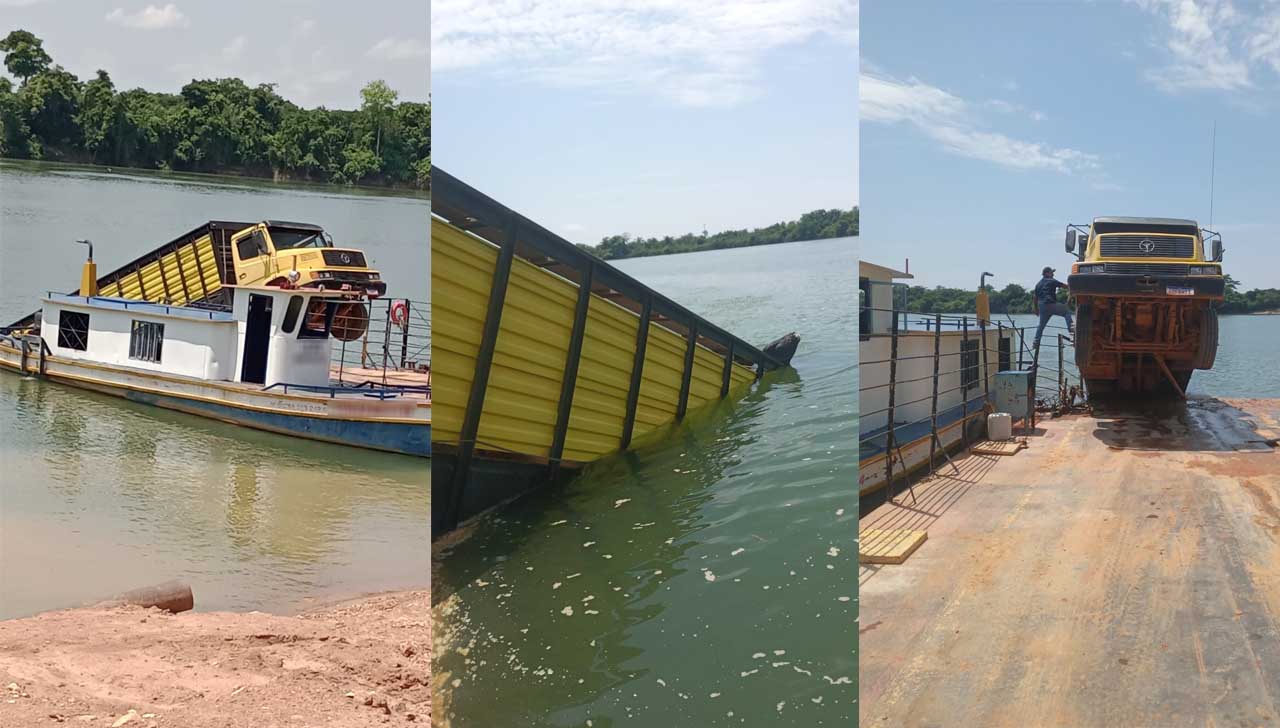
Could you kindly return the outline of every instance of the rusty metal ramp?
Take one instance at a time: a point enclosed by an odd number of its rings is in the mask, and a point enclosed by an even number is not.
[[[1048,420],[1017,457],[973,456],[959,461],[960,473],[939,475],[915,486],[917,502],[885,505],[863,517],[860,529],[928,529],[929,541],[901,565],[863,565],[860,570],[860,709],[862,725],[1104,726],[1261,725],[1280,723],[1280,451],[1275,446],[1280,400],[1193,399],[1185,404],[1112,405],[1088,415]]]

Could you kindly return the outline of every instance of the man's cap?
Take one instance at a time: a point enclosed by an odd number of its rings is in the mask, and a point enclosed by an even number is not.
[[[1051,267],[1047,266],[1042,270],[1042,275],[1052,275],[1055,273],[1055,269]]]

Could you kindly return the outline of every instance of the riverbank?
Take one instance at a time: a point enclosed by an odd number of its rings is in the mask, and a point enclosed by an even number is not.
[[[191,612],[174,615],[154,609],[131,607],[69,609],[0,622],[0,725],[49,725],[62,722],[100,726],[218,726],[229,728],[268,726],[363,726],[430,723],[430,597],[427,589],[369,595],[288,617],[256,612]]]

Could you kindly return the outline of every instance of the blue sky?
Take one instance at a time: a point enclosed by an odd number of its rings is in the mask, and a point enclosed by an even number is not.
[[[610,234],[659,235],[763,226],[818,208],[849,208],[857,202],[857,5],[847,0],[658,0],[639,9],[624,0],[435,0],[432,5],[433,161],[446,170],[574,242],[595,243]]]
[[[276,82],[281,95],[305,107],[324,105],[330,108],[358,108],[360,88],[373,79],[385,79],[405,101],[427,101],[429,97],[429,16],[426,0],[380,0],[374,3],[340,3],[315,0],[274,0],[270,3],[241,0],[0,0],[0,37],[17,28],[29,30],[44,40],[44,47],[54,60],[85,81],[100,68],[107,70],[119,90],[141,87],[154,91],[176,92],[193,78],[241,77],[251,84]]]
[[[975,287],[982,271],[996,273],[995,285],[1034,283],[1045,264],[1067,275],[1071,260],[1062,247],[1065,223],[1085,223],[1097,215],[1143,215],[1193,218],[1209,226],[1212,127],[1217,122],[1216,183],[1213,225],[1225,237],[1225,270],[1248,287],[1280,287],[1280,3],[1164,1],[1114,2],[890,2],[875,0],[861,7],[862,258],[895,267],[908,258],[921,284]]]

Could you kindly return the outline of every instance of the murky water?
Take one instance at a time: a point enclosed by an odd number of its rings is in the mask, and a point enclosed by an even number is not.
[[[856,240],[844,239],[623,261],[618,267],[749,341],[763,344],[793,329],[803,338],[792,372],[769,375],[743,399],[700,412],[661,439],[631,453],[596,463],[561,492],[525,499],[477,522],[469,537],[442,555],[435,573],[437,595],[448,595],[435,607],[440,710],[433,717],[457,725],[601,726],[622,725],[852,725],[857,713],[856,536],[857,510]]]
[[[384,589],[419,587],[429,583],[429,461],[304,441],[241,428],[0,372],[0,619],[107,597],[122,590],[178,577],[192,584],[198,609],[256,609],[288,613],[315,602]],[[76,288],[84,249],[70,242],[79,237],[93,238],[100,269],[105,271],[209,219],[295,219],[321,223],[341,242],[364,248],[386,275],[392,296],[427,297],[427,200],[377,197],[334,190],[134,174],[111,175],[92,170],[0,163],[0,320],[6,324],[37,308],[44,290]]]

